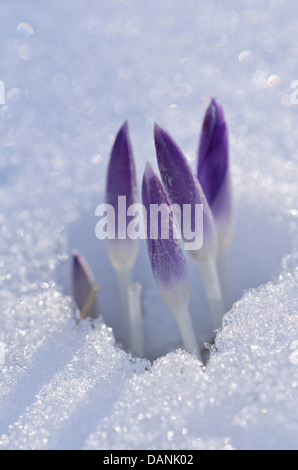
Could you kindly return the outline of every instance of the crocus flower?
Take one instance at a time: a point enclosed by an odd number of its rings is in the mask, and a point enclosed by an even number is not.
[[[194,213],[192,209],[191,218],[191,227],[196,236],[200,236],[197,231],[203,231],[203,243],[200,249],[188,251],[198,265],[202,276],[211,314],[215,328],[221,327],[221,322],[224,311],[222,296],[216,268],[217,242],[217,236],[216,229],[212,213],[202,188],[197,178],[181,150],[169,134],[163,129],[159,125],[155,124],[154,129],[154,133],[156,152],[159,168],[164,186],[172,205],[178,205],[182,214],[181,218],[182,236],[184,232],[183,228],[186,223],[185,217],[183,215],[183,205],[189,205],[193,209],[198,205],[202,205],[203,213],[202,224],[196,227]]]
[[[216,100],[212,99],[205,115],[200,139],[198,157],[198,168],[197,175],[205,194],[213,214],[214,219],[217,227],[218,239],[220,245],[229,243],[233,233],[233,218],[232,203],[231,184],[229,167],[227,126],[225,120],[223,110]]]
[[[162,185],[151,165],[147,163],[143,178],[142,189],[142,200],[145,211],[144,216],[147,235],[147,247],[150,261],[153,273],[161,298],[171,311],[176,319],[185,347],[189,350],[198,350],[188,310],[188,305],[190,294],[190,281],[187,267],[180,244],[178,234],[178,229],[175,218],[166,194]],[[159,206],[163,205],[163,215],[159,220],[159,217],[152,217],[152,210],[153,205]],[[169,229],[167,238],[163,237],[165,223]],[[151,234],[155,234],[154,238]]]
[[[232,238],[234,230],[234,221],[232,203],[231,181],[229,168],[228,141],[227,127],[222,107],[215,99],[212,99],[205,115],[200,139],[198,157],[198,169],[197,174],[211,209],[216,225],[219,245],[218,254],[218,265],[222,288],[227,311],[230,307],[229,268],[229,248]]]
[[[119,286],[120,299],[122,310],[123,332],[124,332],[123,345],[126,349],[130,349],[131,345],[131,333],[133,329],[130,316],[128,300],[128,290],[131,279],[132,270],[137,258],[138,250],[138,239],[131,240],[127,235],[127,227],[132,218],[127,216],[127,210],[131,205],[136,203],[137,197],[135,167],[131,143],[128,132],[128,123],[124,122],[117,135],[111,153],[107,175],[106,198],[106,203],[112,206],[114,211],[115,238],[107,238],[107,250],[110,261],[117,275]]]
[[[95,283],[93,274],[86,260],[79,252],[75,251],[72,256],[72,289],[73,297],[77,306],[81,313],[81,318],[90,317],[95,320],[99,315],[99,306],[96,297],[99,287]]]
[[[112,206],[115,212],[115,239],[108,239],[108,252],[110,260],[115,270],[124,270],[131,269],[135,263],[138,251],[138,240],[132,240],[127,237],[126,230],[131,218],[126,216],[127,207],[137,202],[137,195],[135,167],[131,143],[128,132],[128,123],[124,122],[117,135],[111,152],[107,175],[106,196],[106,203]]]

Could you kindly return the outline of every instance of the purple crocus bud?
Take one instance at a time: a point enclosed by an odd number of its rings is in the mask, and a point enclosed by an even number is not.
[[[106,203],[113,205],[116,210],[118,203],[118,196],[126,196],[127,204],[130,205],[136,202],[136,183],[135,168],[131,143],[128,132],[128,122],[126,121],[120,129],[115,139],[111,153],[107,177]]]
[[[205,115],[200,139],[198,157],[198,168],[197,175],[205,194],[213,214],[217,229],[219,245],[224,245],[229,244],[233,233],[233,222],[232,199],[228,152],[228,139],[227,128],[222,107],[218,103],[215,99],[212,99]]]
[[[108,169],[107,176],[106,199],[108,235],[107,240],[107,250],[110,261],[117,275],[118,280],[122,317],[122,325],[123,337],[122,341],[124,348],[131,349],[132,340],[131,335],[133,328],[132,321],[129,309],[128,292],[131,279],[132,270],[136,261],[138,252],[138,238],[133,238],[127,233],[130,223],[133,222],[133,216],[127,214],[136,203],[137,197],[135,168],[131,143],[129,138],[128,129],[128,124],[126,121],[120,129],[116,137],[111,153]]]
[[[99,316],[99,308],[96,296],[98,290],[98,286],[96,286],[93,274],[85,258],[79,253],[75,251],[72,256],[72,289],[73,297],[77,306],[80,311],[83,318],[88,316],[94,319]]]
[[[199,359],[202,360],[197,344],[188,307],[190,292],[190,281],[187,267],[179,240],[179,230],[173,212],[162,184],[153,169],[151,165],[147,163],[143,178],[142,191],[142,196],[146,233],[147,231],[147,245],[149,257],[153,273],[161,298],[171,311],[175,319],[180,332],[183,343],[186,349],[190,351],[195,351]]]
[[[135,168],[131,143],[128,132],[128,124],[126,120],[120,129],[116,137],[111,153],[107,174],[106,203],[113,207],[115,215],[114,225],[115,231],[115,235],[114,239],[108,238],[108,252],[110,260],[113,266],[117,271],[132,268],[136,260],[138,249],[138,241],[127,238],[127,227],[132,218],[131,216],[127,216],[127,208],[136,203],[137,194]]]
[[[143,178],[142,189],[142,199],[143,205],[146,210],[144,216],[147,235],[147,245],[149,257],[154,277],[162,299],[171,310],[181,303],[188,303],[190,292],[190,284],[188,271],[179,240],[179,232],[173,212],[161,182],[152,167],[150,163],[147,163]],[[158,207],[162,210],[159,218],[157,213],[152,210]]]
[[[197,261],[203,260],[206,258],[215,256],[217,248],[217,239],[216,230],[212,214],[210,208],[200,184],[183,153],[171,136],[163,129],[155,123],[154,130],[156,153],[160,172],[165,189],[172,205],[178,205],[181,217],[181,232],[185,242],[189,242],[186,236],[186,231],[187,225],[189,233],[192,233],[194,237],[201,237],[202,241],[202,245],[197,249],[187,248],[191,256]],[[202,221],[198,223],[195,215],[197,206],[202,207]],[[184,206],[191,207],[191,213],[184,214]]]

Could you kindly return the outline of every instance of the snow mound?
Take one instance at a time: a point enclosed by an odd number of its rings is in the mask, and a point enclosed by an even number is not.
[[[1,381],[2,399],[0,411],[1,449],[86,448],[91,449],[222,449],[295,448],[297,444],[298,420],[298,349],[297,318],[298,298],[297,294],[298,276],[296,272],[284,272],[279,281],[247,292],[225,317],[223,327],[219,332],[206,367],[202,369],[194,356],[180,350],[170,353],[151,364],[147,360],[135,359],[116,347],[111,330],[100,320],[93,322],[77,322],[69,298],[63,298],[53,289],[33,299],[24,297],[19,303],[8,306],[9,312],[22,310],[17,323],[10,321],[7,325],[6,335],[9,352],[7,364],[1,367]],[[30,304],[30,322],[23,306]],[[20,355],[21,343],[24,354]]]

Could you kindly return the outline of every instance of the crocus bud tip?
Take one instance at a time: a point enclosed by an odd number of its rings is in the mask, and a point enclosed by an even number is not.
[[[159,129],[161,129],[160,125],[156,122],[155,121],[153,127],[154,135],[157,131],[158,132]]]
[[[207,115],[208,113],[208,111],[213,113],[213,117],[216,122],[224,122],[225,120],[223,109],[223,108],[219,102],[213,97],[212,97],[209,105],[207,111]]]
[[[125,131],[126,132],[128,131],[129,123],[128,124],[128,119],[126,119],[122,125],[120,129],[121,130]]]
[[[150,162],[148,160],[145,167],[144,176],[147,182],[154,174],[154,170]]]
[[[79,264],[79,255],[78,250],[77,252],[76,250],[72,252],[72,259],[74,264],[77,265]]]
[[[169,134],[166,132],[164,128],[159,125],[159,124],[155,122],[154,125],[154,135],[155,143],[162,140],[167,139],[169,138]]]
[[[119,130],[116,136],[115,141],[128,140],[129,138],[129,131],[128,120],[126,120],[122,125]]]

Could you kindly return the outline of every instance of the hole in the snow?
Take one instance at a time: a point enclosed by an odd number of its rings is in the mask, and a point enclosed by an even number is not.
[[[286,215],[281,215],[282,221],[276,219],[276,213],[269,209],[263,210],[247,202],[241,201],[241,211],[237,212],[235,236],[231,247],[231,274],[232,296],[233,302],[240,299],[244,290],[256,287],[269,281],[280,272],[281,260],[288,253],[292,243],[291,230],[283,230],[291,224]],[[116,275],[111,266],[107,256],[105,241],[98,240],[95,235],[95,227],[97,219],[92,210],[66,229],[69,242],[69,255],[74,250],[78,250],[87,260],[95,276],[96,282],[101,285],[98,297],[102,316],[106,324],[112,328],[116,341],[119,345],[123,344],[123,330],[120,313],[121,309]],[[152,361],[182,346],[178,329],[170,312],[160,299],[152,274],[147,252],[145,241],[141,240],[138,259],[134,269],[133,281],[140,283],[142,287],[143,326],[144,338],[144,357]],[[190,309],[195,333],[199,346],[204,353],[204,358],[208,358],[209,352],[203,344],[213,342],[214,335],[203,288],[198,270],[188,255],[186,255],[189,268],[192,286]],[[70,294],[70,262],[66,262],[58,269],[58,280],[64,289],[65,293]]]
[[[96,217],[91,214],[82,216],[75,224],[68,228],[69,254],[74,250],[78,250],[86,259],[93,272],[96,281],[100,286],[98,297],[101,314],[106,324],[111,327],[117,344],[121,347],[124,339],[121,315],[121,307],[118,290],[117,277],[109,261],[106,250],[106,243],[97,239],[95,233]],[[183,347],[177,326],[171,313],[161,300],[154,281],[148,257],[145,241],[141,240],[140,243],[138,259],[133,272],[133,281],[137,282],[142,286],[141,299],[143,318],[144,358],[152,361],[170,352]],[[204,351],[204,358],[208,357],[209,352],[204,346],[204,342],[212,342],[213,336],[211,321],[206,313],[207,306],[199,274],[191,259],[189,259],[189,266],[192,279],[198,284],[193,290],[190,305],[193,323],[199,347]],[[66,294],[71,295],[71,264],[69,259],[58,268],[58,281]]]

